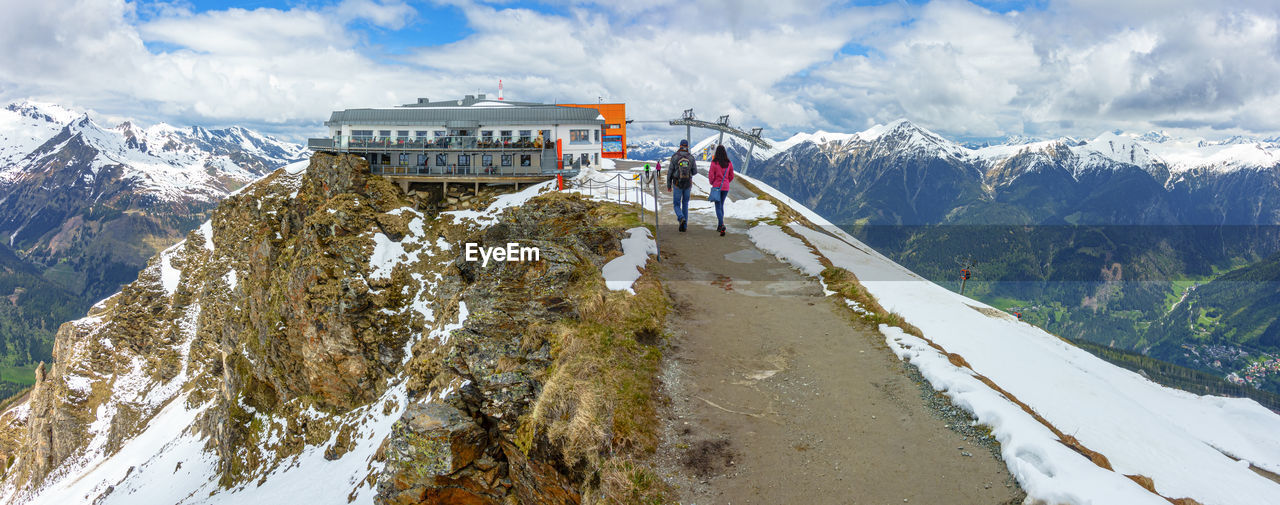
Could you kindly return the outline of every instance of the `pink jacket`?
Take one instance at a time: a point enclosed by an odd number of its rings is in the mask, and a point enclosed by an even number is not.
[[[711,162],[708,177],[711,185],[725,191],[729,190],[729,185],[734,178],[734,173],[731,161],[727,166],[721,166],[719,163]]]

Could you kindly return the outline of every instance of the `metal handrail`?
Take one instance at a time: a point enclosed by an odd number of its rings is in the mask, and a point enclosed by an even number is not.
[[[321,147],[330,147],[349,150],[390,149],[433,150],[483,150],[506,151],[550,150],[555,148],[555,140],[544,141],[539,137],[530,138],[526,137],[460,136],[422,137],[392,137],[340,135],[327,138],[308,139],[310,145]]]
[[[604,190],[606,199],[615,200],[619,203],[635,205],[640,211],[640,218],[642,223],[646,221],[644,203],[645,186],[652,182],[654,208],[653,210],[655,235],[654,239],[656,244],[660,242],[660,237],[658,233],[658,211],[657,202],[658,198],[657,173],[653,173],[650,179],[646,180],[647,172],[631,174],[627,177],[620,173],[603,181],[592,178],[585,178],[576,180],[575,187],[587,189],[590,196],[594,196],[594,190]],[[637,181],[637,186],[626,189],[633,190],[636,197],[634,201],[623,197],[624,192],[622,186],[623,180],[630,180]],[[610,198],[609,189],[616,189],[617,198]],[[656,258],[661,262],[661,254],[659,253]],[[609,186],[616,181],[615,187]]]

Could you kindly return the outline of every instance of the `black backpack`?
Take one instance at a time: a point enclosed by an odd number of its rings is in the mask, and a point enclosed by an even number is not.
[[[688,154],[679,157],[679,158],[674,169],[675,181],[682,186],[691,182],[693,166],[693,162],[691,158]]]

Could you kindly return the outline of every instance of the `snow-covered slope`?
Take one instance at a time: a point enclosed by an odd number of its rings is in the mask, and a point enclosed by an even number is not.
[[[121,177],[135,182],[138,190],[168,200],[192,198],[213,202],[235,188],[279,166],[305,158],[307,151],[304,146],[280,141],[240,127],[212,130],[196,127],[181,129],[163,123],[143,129],[127,121],[115,126],[100,125],[86,113],[81,113],[55,105],[22,102],[8,105],[0,117],[0,184],[17,184],[24,176],[46,169],[51,160],[65,157],[64,148],[80,148],[79,156],[90,156],[90,160],[77,160],[88,170],[84,181],[90,185],[103,167],[117,166],[122,169]]]
[[[1238,140],[1219,143],[1207,143],[1203,141],[1173,140],[1147,145],[1150,150],[1168,163],[1172,171],[1179,173],[1197,169],[1221,173],[1250,169],[1263,169],[1280,166],[1280,146],[1271,143],[1257,142],[1243,142]]]
[[[928,155],[963,158],[971,155],[970,150],[929,130],[904,119],[900,119],[886,124],[878,124],[867,129],[853,134],[830,132],[820,130],[812,133],[799,133],[785,140],[774,142],[774,153],[781,153],[806,143],[811,143],[829,151],[839,151],[870,144],[906,155]]]
[[[836,133],[819,130],[812,133],[798,133],[784,140],[772,142],[776,149],[780,152],[785,151],[797,145],[808,142],[821,145],[832,143],[843,144],[855,138],[858,134]]]
[[[26,101],[22,101],[9,104],[0,110],[0,178],[8,173],[8,169],[33,150],[53,137],[80,114],[57,105]]]
[[[1280,166],[1280,144],[1236,137],[1224,141],[1212,142],[1201,139],[1175,139],[1163,134],[1151,133],[1140,135],[1108,132],[1088,141],[1077,141],[1067,138],[1026,143],[1008,143],[972,149],[971,154],[978,160],[991,166],[1020,153],[1044,153],[1050,150],[1066,148],[1075,155],[1071,170],[1076,173],[1091,169],[1111,169],[1125,165],[1133,165],[1151,173],[1161,173],[1161,166],[1174,176],[1193,171],[1221,174],[1242,170],[1264,170]]]
[[[668,140],[646,140],[632,141],[627,148],[627,158],[635,160],[643,160],[648,161],[668,159],[676,150],[679,143]]]
[[[1100,503],[1165,504],[1170,499],[1191,498],[1202,504],[1263,504],[1280,496],[1280,485],[1250,470],[1250,465],[1274,473],[1280,472],[1280,416],[1251,400],[1200,396],[1160,386],[1135,373],[1116,367],[1002,311],[942,288],[897,265],[781,193],[754,180],[757,185],[807,218],[813,224],[789,223],[796,236],[768,235],[770,242],[757,244],[804,270],[812,271],[813,261],[802,261],[817,255],[855,274],[886,309],[897,313],[922,331],[924,339],[881,325],[887,344],[902,358],[917,366],[933,386],[992,430],[1010,470],[1035,502],[1078,504]],[[1082,447],[1106,458],[1096,462],[1065,443],[1069,435]],[[1143,488],[1132,475],[1152,479],[1154,492]]]
[[[1070,146],[1079,144],[1073,140],[1065,137],[1060,139],[1048,140],[1038,140],[1023,142],[1013,142],[980,147],[972,149],[972,155],[978,159],[990,163],[996,163],[1022,153],[1028,153],[1042,152],[1046,149],[1055,146]]]
[[[723,138],[723,142],[729,152],[734,154],[738,157],[745,159],[746,153],[750,152],[754,161],[765,160],[780,152],[777,148],[765,149],[757,146],[753,147],[751,143],[735,136],[726,134]],[[698,160],[710,160],[714,153],[716,147],[721,140],[721,135],[716,133],[698,142],[689,150]]]

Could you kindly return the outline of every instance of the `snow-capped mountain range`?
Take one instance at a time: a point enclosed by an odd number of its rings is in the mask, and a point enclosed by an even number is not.
[[[1090,140],[1011,138],[1004,144],[968,147],[905,120],[900,120],[854,133],[825,132],[802,133],[773,143],[773,149],[753,153],[760,162],[752,163],[749,170],[840,223],[868,219],[871,224],[939,224],[952,210],[979,200],[1009,202],[1028,207],[1045,207],[1044,198],[1015,202],[1039,191],[1055,203],[1028,216],[1013,216],[1008,223],[1037,223],[1081,211],[1088,222],[1111,224],[1264,224],[1280,222],[1280,208],[1268,202],[1280,196],[1280,144],[1260,139],[1235,138],[1217,142],[1198,139],[1174,139],[1158,131],[1142,135],[1108,132]],[[1137,185],[1127,199],[1103,198],[1106,209],[1098,213],[1097,198],[1125,184]],[[745,143],[727,143],[736,167],[745,156]],[[698,144],[713,146],[718,136],[714,135]],[[1124,212],[1111,212],[1116,205],[1135,207]]]
[[[823,130],[798,133],[786,139],[770,141],[772,149],[755,149],[752,154],[756,161],[767,160],[804,144],[813,144],[831,156],[877,142],[892,150],[927,155],[942,155],[982,166],[983,172],[1018,154],[1069,150],[1077,161],[1077,172],[1093,168],[1127,165],[1136,166],[1150,172],[1161,172],[1164,168],[1174,177],[1190,172],[1224,172],[1269,169],[1280,165],[1280,138],[1261,138],[1237,136],[1221,140],[1170,137],[1165,131],[1155,131],[1138,134],[1117,131],[1105,132],[1090,140],[1067,137],[1048,139],[1014,135],[995,143],[962,143],[948,139],[903,118],[886,124],[879,124],[855,133],[832,132]],[[670,155],[676,144],[671,142],[651,140],[633,144],[628,153],[632,159],[659,159]],[[691,151],[708,159],[721,137],[717,132],[694,144]],[[745,156],[749,143],[726,134],[724,142],[735,160]]]
[[[112,126],[104,126],[93,120],[89,114],[71,110],[61,106],[24,101],[7,105],[0,113],[0,184],[13,184],[35,172],[48,169],[48,164],[70,147],[91,148],[95,154],[85,167],[84,184],[91,184],[104,167],[117,166],[121,168],[119,177],[133,182],[136,189],[169,201],[191,198],[212,202],[270,170],[305,157],[307,152],[304,146],[281,141],[238,126],[212,131],[201,127],[180,128],[161,123],[147,128],[141,128],[128,121]]]
[[[221,199],[250,182],[286,164],[308,157],[306,147],[275,139],[241,127],[212,130],[197,126],[184,128],[161,124],[143,128],[130,121],[106,126],[89,113],[51,104],[21,101],[0,108],[0,232],[6,245],[72,292],[95,299],[115,291],[121,283],[131,280],[151,255],[174,242],[202,220]]]

